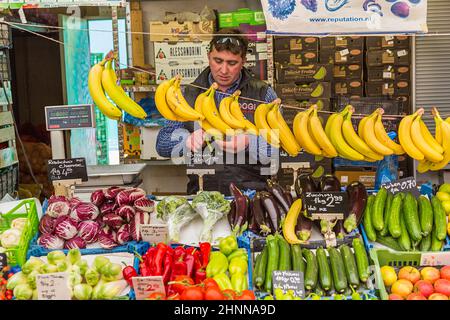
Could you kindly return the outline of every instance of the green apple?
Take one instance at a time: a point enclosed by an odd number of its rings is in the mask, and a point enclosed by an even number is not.
[[[445,192],[438,191],[436,194],[436,196],[441,202],[448,201],[450,200],[450,194],[449,194]]]
[[[445,183],[440,186],[438,191],[441,192],[450,193],[450,183]]]

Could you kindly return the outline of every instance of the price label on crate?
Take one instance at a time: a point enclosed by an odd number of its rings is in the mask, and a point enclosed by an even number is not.
[[[303,197],[308,215],[314,220],[317,219],[344,219],[344,214],[348,209],[348,196],[346,192],[306,192]]]
[[[161,242],[166,243],[168,242],[168,226],[165,224],[144,224],[140,226],[141,230],[142,240],[146,242],[153,243],[157,243]]]
[[[420,265],[423,266],[443,266],[450,265],[450,254],[447,252],[429,252],[425,253],[421,253],[421,260]]]
[[[85,158],[73,158],[71,159],[54,159],[48,160],[48,177],[50,181],[69,180],[81,179],[83,181],[88,181],[87,170]]]
[[[380,185],[389,191],[394,194],[401,192],[411,192],[415,197],[419,197],[420,193],[417,187],[417,183],[414,177],[409,177],[392,182],[391,182]]]
[[[0,270],[4,269],[2,268],[6,266],[7,266],[7,258],[6,253],[0,253]]]
[[[143,300],[149,297],[153,293],[161,293],[165,295],[165,289],[162,276],[148,276],[146,277],[133,277],[132,280],[134,291],[135,289],[136,300]]]
[[[68,284],[68,274],[65,272],[56,273],[40,274],[36,275],[36,284],[38,295],[38,300],[71,300],[71,293]]]
[[[273,285],[273,289],[281,288],[285,294],[288,290],[292,290],[294,295],[298,297],[304,297],[305,293],[304,282],[304,276],[303,272],[299,271],[273,271],[272,277]]]

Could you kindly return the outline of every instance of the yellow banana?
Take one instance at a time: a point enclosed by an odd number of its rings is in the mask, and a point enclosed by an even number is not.
[[[423,173],[429,171],[431,168],[432,162],[425,159],[418,162],[417,170],[419,173]]]
[[[382,120],[382,115],[378,113],[374,126],[375,134],[378,140],[386,146],[393,150],[396,155],[401,155],[405,153],[405,152],[401,146],[393,141],[388,135],[381,120]]]
[[[313,109],[313,114],[309,117],[310,132],[312,132],[312,135],[319,146],[322,150],[322,152],[327,158],[332,158],[337,156],[337,152],[328,137],[317,114],[317,106]]]
[[[358,134],[360,138],[364,140],[364,136],[363,134],[365,126],[366,123],[369,117],[370,116],[365,116],[367,117],[363,117],[360,121],[358,125]]]
[[[253,123],[246,119],[244,120],[246,127],[246,133],[256,135],[258,135],[258,129]]]
[[[279,147],[280,143],[278,130],[272,130],[270,126],[267,121],[267,114],[270,110],[273,107],[274,103],[264,103],[259,105],[256,109],[254,114],[254,118],[255,124],[258,129],[258,133],[270,144],[275,147]]]
[[[441,170],[447,166],[450,161],[450,124],[446,121],[442,120],[442,119],[439,115],[438,118],[438,123],[440,124],[443,142],[444,154],[443,160],[437,163],[432,163],[430,167],[430,169],[434,171]]]
[[[411,126],[413,121],[416,116],[416,112],[415,114],[404,117],[400,122],[398,130],[398,134],[400,143],[402,147],[409,156],[419,161],[424,160],[424,155],[414,144],[411,138]]]
[[[441,128],[440,123],[440,121],[438,125],[437,117],[435,116],[434,118],[435,122],[435,140],[442,146],[443,144]]]
[[[445,120],[445,122],[449,123],[450,125],[450,117],[447,117]]]
[[[277,108],[276,114],[276,118],[286,135],[287,135],[291,138],[289,139],[294,142],[298,152],[302,151],[302,149],[300,145],[297,142],[293,133],[291,129],[286,122],[283,116],[279,110],[279,108]]]
[[[331,125],[329,138],[339,154],[341,156],[347,159],[356,161],[360,161],[364,160],[364,156],[362,154],[355,150],[346,142],[342,133],[342,126],[344,119],[342,112],[338,114],[333,120]]]
[[[194,110],[187,102],[184,98],[181,91],[180,86],[180,79],[178,78],[168,89],[166,93],[166,100],[168,104],[171,109],[177,116],[189,121],[203,120],[205,117],[200,113]]]
[[[351,117],[353,113],[353,109],[350,110],[346,115],[343,122],[342,127],[342,132],[345,139],[348,144],[354,149],[363,155],[367,158],[377,160],[381,160],[384,158],[382,155],[378,154],[371,149],[365,142],[365,141],[360,138],[354,129],[352,124]]]
[[[210,124],[224,134],[229,135],[235,135],[234,129],[224,122],[220,116],[215,103],[215,91],[217,88],[217,83],[213,83],[213,88],[203,101],[202,108],[202,112],[205,117]]]
[[[281,144],[283,148],[289,155],[293,157],[297,156],[300,148],[297,143],[294,136],[290,130],[287,126],[287,124],[285,128],[282,124],[284,120],[279,112],[279,107],[276,103],[269,111],[266,116],[267,122],[271,128],[275,130],[279,130],[279,137]],[[286,128],[287,127],[287,131]]]
[[[212,136],[219,138],[223,137],[222,133],[211,125],[206,118],[202,120],[198,121],[197,122],[204,131]],[[205,98],[209,95],[211,91],[215,91],[215,89],[211,86],[208,90],[204,92],[197,96],[195,103],[194,108],[197,112],[202,113],[202,106]]]
[[[219,108],[219,113],[224,122],[234,129],[244,129],[245,127],[245,122],[243,121],[237,120],[231,113],[230,109],[230,105],[234,100],[234,96],[230,95],[230,96],[223,98],[220,103]]]
[[[155,93],[155,103],[158,110],[163,117],[169,120],[174,121],[181,121],[179,122],[186,121],[186,120],[177,117],[177,116],[170,108],[167,103],[166,98],[166,94],[169,87],[173,85],[177,78],[173,78],[169,80],[166,80],[160,84],[158,86]]]
[[[395,152],[394,151],[383,144],[376,138],[374,126],[375,124],[375,118],[377,115],[377,113],[374,113],[368,117],[363,127],[363,132],[362,130],[363,138],[363,139],[372,150],[384,156],[391,155]]]
[[[102,73],[102,85],[105,91],[108,95],[118,107],[125,111],[129,114],[136,118],[145,119],[147,115],[143,108],[139,105],[125,93],[121,86],[117,85],[117,78],[114,71],[112,67],[111,61],[107,61],[104,69]]]
[[[328,137],[329,137],[331,128],[331,125],[334,119],[337,115],[336,113],[330,115],[325,126],[325,130],[324,128],[325,133],[327,136]]]
[[[106,96],[103,90],[102,83],[102,75],[104,67],[102,62],[95,64],[90,70],[88,77],[88,86],[91,97],[94,103],[105,116],[111,119],[116,120],[120,120],[122,114],[121,110],[111,103]]]
[[[420,123],[423,112],[418,112],[417,116],[416,116],[411,125],[411,137],[414,144],[424,155],[425,159],[426,159],[432,162],[439,162],[443,160],[443,155],[432,148],[432,146],[428,144],[426,140],[422,134]],[[422,111],[424,109],[419,109]]]
[[[309,116],[313,110],[313,108],[309,108],[308,110],[298,113],[295,117],[293,123],[293,128],[295,137],[300,146],[306,151],[311,154],[316,155],[322,155],[322,152],[320,148],[314,141],[309,132],[308,128]]]
[[[428,129],[426,125],[422,119],[420,119],[420,129],[421,133],[427,144],[440,154],[442,154],[444,150],[442,147],[436,140],[432,135]]]

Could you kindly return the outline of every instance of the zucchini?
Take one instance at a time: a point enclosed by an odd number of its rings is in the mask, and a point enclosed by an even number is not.
[[[384,236],[388,235],[389,231],[388,224],[389,226],[389,220],[392,204],[394,196],[389,190],[387,194],[385,209],[384,212],[384,224],[383,228],[380,232],[381,235]]]
[[[418,201],[419,207],[419,216],[420,220],[421,230],[424,236],[426,236],[431,233],[433,225],[433,211],[432,206],[429,199],[425,196],[420,196]]]
[[[411,240],[409,236],[409,233],[406,226],[405,219],[405,214],[403,210],[402,211],[400,217],[401,234],[398,241],[403,250],[407,251],[411,250]]]
[[[322,247],[321,247],[316,250],[316,256],[318,264],[319,272],[319,277],[321,286],[324,290],[328,291],[332,288],[331,277],[331,273],[326,252],[325,251]]]
[[[431,251],[442,251],[443,245],[444,245],[444,241],[440,240],[436,237],[436,228],[433,228],[431,236]]]
[[[363,242],[360,238],[354,238],[352,242],[353,249],[355,254],[359,277],[362,282],[366,282],[368,280],[369,276],[369,261]]]
[[[347,279],[346,277],[344,263],[342,259],[341,255],[337,249],[332,247],[328,249],[329,257],[330,255],[330,260],[331,268],[333,276],[333,281],[336,292],[340,293],[344,292],[347,287]]]
[[[392,201],[389,219],[388,225],[389,233],[390,233],[392,237],[396,238],[400,237],[401,234],[400,217],[402,205],[402,195],[403,194],[399,193],[394,196],[394,197]]]
[[[256,260],[253,274],[254,278],[255,287],[259,289],[263,289],[264,287],[266,271],[267,264],[268,258],[268,248],[266,245],[263,250],[256,258]]]
[[[283,236],[279,235],[278,235],[279,257],[278,270],[282,271],[286,271],[291,270],[291,260],[290,247],[289,243],[285,240]]]
[[[446,232],[447,224],[446,215],[442,205],[440,201],[437,197],[433,197],[431,200],[432,208],[433,209],[434,221],[435,237],[439,240],[443,241],[446,237]]]
[[[403,249],[400,245],[397,239],[394,238],[390,236],[384,236],[378,235],[377,238],[377,242],[387,247],[396,251],[403,251]]]
[[[305,263],[303,259],[301,246],[298,244],[291,245],[292,270],[296,271],[300,271],[304,273],[305,273]]]
[[[420,251],[423,252],[429,251],[431,247],[431,241],[432,235],[430,232],[429,234],[423,237],[420,243]]]
[[[305,248],[301,250],[306,261],[306,270],[304,279],[305,287],[308,290],[312,290],[316,288],[318,277],[318,267],[316,258],[314,254],[311,250]]]
[[[359,285],[359,278],[355,258],[353,253],[349,246],[345,245],[341,245],[340,250],[344,264],[347,278],[350,286],[352,286],[355,290]]]
[[[273,271],[277,270],[278,266],[279,258],[279,251],[278,240],[275,236],[271,235],[269,235],[266,239],[266,245],[268,249],[268,257],[265,278],[265,291],[269,293],[272,293],[272,286],[273,284],[272,279],[272,275]]]
[[[380,231],[383,229],[384,225],[384,220],[383,216],[387,195],[387,191],[386,189],[382,187],[377,193],[373,204],[373,208],[371,213],[372,217],[372,223],[375,230]]]
[[[417,202],[414,196],[409,192],[407,192],[405,197],[402,208],[403,215],[403,219],[409,234],[412,240],[416,242],[420,241],[422,237],[420,224],[417,207]]]
[[[373,228],[371,212],[372,212],[373,202],[374,204],[375,196],[371,194],[368,198],[364,213],[363,224],[367,237],[370,241],[376,241],[376,236],[375,229]]]

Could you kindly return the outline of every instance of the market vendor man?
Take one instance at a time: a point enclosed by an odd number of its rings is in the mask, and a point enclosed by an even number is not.
[[[247,39],[236,29],[222,29],[212,38],[208,55],[209,65],[197,78],[193,83],[195,86],[186,86],[184,96],[188,103],[193,106],[198,95],[205,91],[197,87],[208,88],[215,82],[219,85],[215,95],[215,101],[218,109],[221,100],[237,90],[241,91],[239,102],[242,111],[248,120],[253,121],[253,114],[260,101],[271,102],[277,98],[276,94],[270,86],[263,81],[253,78],[250,72],[244,67],[248,45]],[[278,150],[270,146],[259,136],[241,134],[231,138],[226,142],[217,142],[217,146],[222,150],[223,156],[223,166],[216,170],[215,175],[204,175],[204,190],[215,190],[229,195],[229,182],[235,182],[237,186],[243,189],[263,189],[268,176],[260,173],[263,165],[267,168],[267,158],[278,154]],[[156,149],[159,155],[163,157],[170,157],[174,156],[174,150],[182,145],[183,152],[189,151],[196,152],[203,150],[206,146],[205,136],[204,132],[196,122],[182,122],[168,121],[167,125],[162,128],[157,136]],[[231,164],[227,160],[226,153],[241,153],[245,151],[245,163],[235,163]],[[190,175],[187,190],[187,194],[195,194],[199,189],[197,175]],[[262,155],[266,158],[263,162]]]

